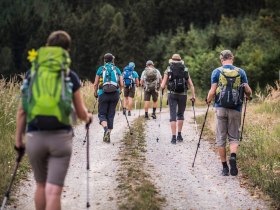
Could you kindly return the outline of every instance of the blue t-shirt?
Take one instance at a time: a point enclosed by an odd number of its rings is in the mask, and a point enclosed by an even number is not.
[[[211,77],[211,85],[215,83],[219,83],[220,70],[219,69],[220,67],[213,70]],[[245,72],[242,68],[241,70],[240,68],[239,73],[241,77],[241,84],[246,83],[248,83],[247,77]],[[232,70],[237,67],[230,65],[225,65],[223,66],[222,67],[222,68],[226,68]],[[240,105],[235,108],[234,109],[241,112],[242,108],[242,105]],[[214,107],[223,107],[220,105],[215,101]]]
[[[97,71],[96,74],[97,76],[102,77],[103,70],[104,66],[100,66]],[[121,76],[122,73],[121,73],[120,69],[116,66],[115,65],[116,72],[118,76]],[[100,89],[99,87],[98,92],[98,96],[99,96],[104,93],[101,87]],[[118,87],[118,92],[120,92],[120,90]]]

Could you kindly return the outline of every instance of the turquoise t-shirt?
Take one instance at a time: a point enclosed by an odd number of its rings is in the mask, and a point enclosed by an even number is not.
[[[97,76],[102,77],[103,70],[104,66],[100,66],[97,71],[96,74]],[[116,72],[119,78],[120,75],[121,77],[121,73],[122,74],[120,70],[116,65],[115,68]],[[102,89],[98,89],[98,96],[102,95],[104,93]],[[120,92],[120,90],[118,87],[118,92]],[[115,64],[110,63],[113,65]]]

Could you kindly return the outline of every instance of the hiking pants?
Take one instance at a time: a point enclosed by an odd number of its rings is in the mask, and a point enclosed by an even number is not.
[[[108,129],[113,129],[113,123],[115,114],[115,110],[119,99],[119,92],[115,92],[111,93],[105,93],[101,94],[98,98],[98,117],[101,125],[101,122],[106,121],[108,125]]]
[[[168,100],[170,111],[170,122],[175,121],[177,117],[177,120],[184,120],[184,113],[186,106],[187,97],[186,95],[182,95],[169,93],[168,96]],[[178,110],[177,108],[178,106]]]

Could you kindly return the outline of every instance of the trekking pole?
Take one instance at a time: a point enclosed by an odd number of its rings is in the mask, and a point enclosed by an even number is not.
[[[196,136],[198,134],[198,130],[197,125],[195,111],[194,107],[195,99],[193,98],[190,100],[192,101],[192,105],[194,116],[194,121],[196,132]]]
[[[16,174],[19,166],[19,164],[24,154],[25,149],[24,147],[16,148],[15,146],[15,148],[18,152],[19,153],[17,158],[16,161],[16,166],[15,166],[11,181],[10,182],[4,198],[1,206],[1,210],[4,210],[4,208],[8,199],[10,198],[11,189],[14,181],[15,179]]]
[[[130,126],[129,121],[128,121],[126,113],[125,112],[125,117],[129,128],[130,134],[131,135],[133,135],[133,133]],[[120,98],[119,96],[120,104],[122,107],[123,110],[123,105],[121,97]]]
[[[95,108],[97,104],[98,100],[96,97],[96,100],[94,104],[92,114],[94,114]]]
[[[245,104],[244,108],[243,121],[242,123],[240,136],[239,141],[242,141],[243,137],[243,134],[242,136],[243,132],[244,125],[246,113],[247,101],[248,100],[246,96],[245,98]]]
[[[86,127],[86,134],[85,138],[84,143],[86,142],[87,143],[86,148],[86,156],[87,164],[86,162],[87,176],[87,200],[86,207],[88,208],[90,207],[89,198],[89,172],[90,168],[89,161],[89,127],[91,122],[89,123],[87,123],[85,127]]]
[[[142,95],[143,87],[141,87],[140,96],[140,103],[139,112],[139,116],[140,118],[140,113],[142,100]]]
[[[202,135],[206,120],[210,104],[209,102],[208,105],[204,120],[202,128],[200,133],[199,140],[197,146],[196,152],[194,157],[194,161],[193,162],[192,167],[194,167],[195,160],[197,155],[198,149],[200,145],[200,142]]]
[[[158,126],[159,128],[159,135],[161,133],[160,130],[161,116],[162,106],[163,94],[164,90],[162,89],[160,97],[160,114]],[[157,143],[159,141],[159,137],[157,137]]]

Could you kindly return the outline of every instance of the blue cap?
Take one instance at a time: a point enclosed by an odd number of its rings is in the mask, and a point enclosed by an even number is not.
[[[135,63],[133,62],[129,62],[129,67],[135,68]]]

